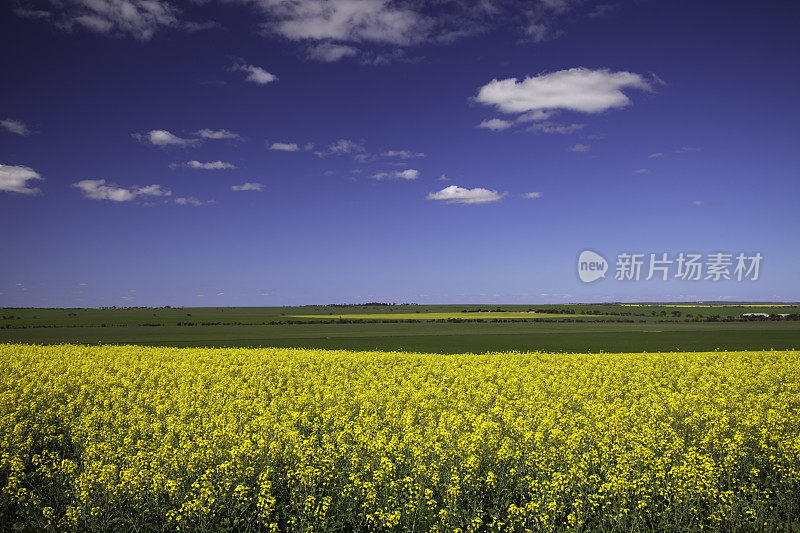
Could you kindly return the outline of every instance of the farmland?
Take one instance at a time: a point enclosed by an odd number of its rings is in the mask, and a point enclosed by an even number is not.
[[[786,314],[797,318],[800,308],[796,305],[755,304],[686,306],[679,304],[657,304],[630,306],[607,304],[568,305],[505,305],[499,306],[459,305],[437,306],[405,305],[269,307],[74,309],[0,309],[0,342],[44,343],[129,344],[181,347],[284,347],[368,350],[397,350],[446,353],[501,351],[524,351],[611,352],[793,349],[800,346],[800,320],[741,319],[744,313]]]
[[[177,349],[173,348],[0,345],[0,479],[3,485],[0,512],[4,525],[27,531],[599,531],[797,530],[800,508],[800,357],[798,351],[625,354],[562,354],[522,353],[454,355],[278,349]]]

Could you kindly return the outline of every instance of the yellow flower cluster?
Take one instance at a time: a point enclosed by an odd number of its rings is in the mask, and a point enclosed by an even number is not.
[[[633,354],[565,354],[511,353],[454,355],[281,349],[180,349],[131,346],[56,346],[0,345],[0,522],[3,528],[31,531],[509,531],[598,531],[793,530],[800,516],[800,351]]]

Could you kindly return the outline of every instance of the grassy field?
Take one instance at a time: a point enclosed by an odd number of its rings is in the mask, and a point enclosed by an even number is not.
[[[800,351],[752,352],[580,354],[511,353],[443,355],[437,354],[270,349],[181,349],[134,346],[0,345],[0,529],[11,531],[373,532],[378,531],[437,532],[605,531],[609,532],[796,531],[800,524]]]
[[[682,307],[675,305],[593,305],[503,306],[326,306],[237,308],[15,309],[0,309],[0,342],[44,343],[133,344],[197,347],[210,346],[331,348],[366,350],[398,350],[446,353],[524,350],[582,352],[675,351],[768,349],[791,349],[800,347],[800,320],[741,320],[742,313],[798,314],[799,306],[733,305]]]
[[[579,314],[548,313],[532,311],[525,311],[521,312],[511,311],[452,312],[427,312],[403,313],[394,312],[386,313],[359,313],[296,315],[292,315],[288,318],[321,319],[328,319],[333,318],[345,320],[384,320],[388,319],[397,320],[480,320],[503,319],[545,319],[568,318],[580,318],[593,317],[597,315]]]

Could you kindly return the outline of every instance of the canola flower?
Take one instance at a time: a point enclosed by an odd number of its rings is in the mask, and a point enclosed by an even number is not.
[[[37,346],[0,344],[0,529],[26,531],[407,531],[412,532],[535,531],[797,531],[800,514],[800,351],[631,354],[567,354],[509,353],[452,355],[283,349],[180,349],[131,346]]]

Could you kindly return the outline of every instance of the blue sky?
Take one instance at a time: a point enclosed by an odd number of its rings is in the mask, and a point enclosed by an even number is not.
[[[171,2],[164,0],[15,0],[0,7],[0,165],[0,306],[286,305],[380,300],[425,303],[551,303],[600,301],[799,300],[797,223],[800,206],[799,8],[791,3],[654,1],[596,3],[573,0],[506,1],[262,0]],[[670,271],[667,279],[635,280],[614,279],[619,253],[651,254],[732,254],[731,280],[683,280]],[[595,250],[609,262],[607,277],[585,284],[578,278],[577,259],[582,250]],[[758,278],[737,280],[733,272],[738,254],[762,256]]]

